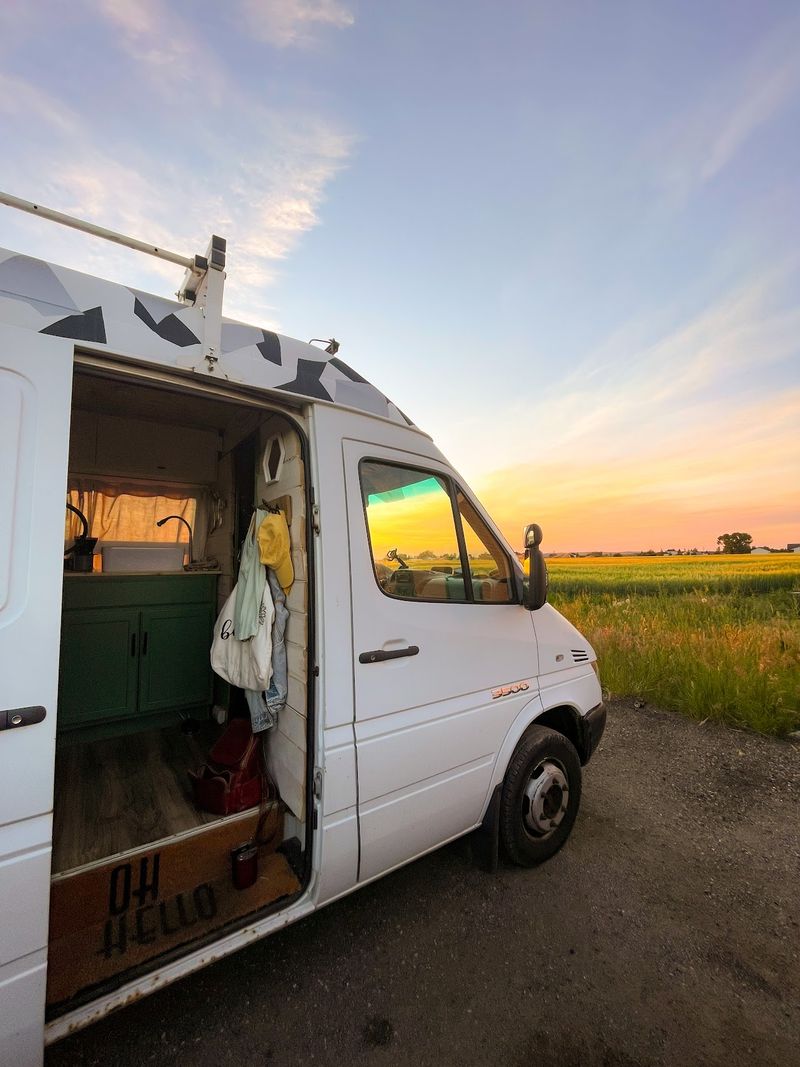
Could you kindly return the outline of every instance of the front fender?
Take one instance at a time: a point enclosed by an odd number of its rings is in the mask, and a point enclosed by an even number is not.
[[[602,694],[594,672],[570,668],[546,678],[548,684],[535,695],[521,708],[508,730],[498,751],[490,782],[482,808],[482,819],[486,813],[494,790],[503,779],[512,756],[525,730],[549,710],[558,707],[571,709],[577,720],[579,736],[582,736],[583,718],[582,710],[587,711],[602,700]],[[582,763],[586,761],[581,751],[582,745],[577,745]]]
[[[506,769],[521,737],[525,731],[545,710],[542,702],[541,695],[537,692],[528,702],[524,704],[511,724],[499,748],[492,774],[491,780],[481,812],[481,818],[484,818],[496,786],[504,779]]]

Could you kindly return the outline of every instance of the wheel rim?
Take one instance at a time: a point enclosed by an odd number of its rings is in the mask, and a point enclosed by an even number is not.
[[[529,835],[542,839],[553,834],[565,817],[569,801],[569,782],[564,768],[556,761],[551,758],[546,758],[536,765],[523,792],[522,802],[524,826]]]

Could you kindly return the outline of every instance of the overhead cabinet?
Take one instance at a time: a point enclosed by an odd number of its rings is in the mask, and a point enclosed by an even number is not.
[[[216,604],[216,574],[182,574],[178,575],[77,575],[65,577],[59,691],[58,726],[61,731],[108,725],[108,734],[149,725],[154,716],[164,719],[170,712],[185,713],[187,709],[206,710],[212,701],[212,675],[210,667],[210,649]]]

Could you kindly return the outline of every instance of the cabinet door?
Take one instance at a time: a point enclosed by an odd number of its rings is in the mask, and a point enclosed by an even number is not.
[[[62,621],[58,719],[59,728],[84,725],[104,720],[131,716],[136,713],[137,679],[139,652],[139,609],[111,607],[64,611]]]
[[[142,609],[139,690],[139,712],[148,712],[175,708],[210,704],[212,699],[212,679],[210,663],[210,651],[213,627],[212,608],[207,604],[183,604]]]

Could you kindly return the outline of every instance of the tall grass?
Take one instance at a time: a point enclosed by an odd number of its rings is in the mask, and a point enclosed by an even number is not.
[[[800,589],[800,557],[718,557],[681,560],[639,557],[634,560],[549,560],[551,603],[585,633],[597,652],[604,686],[614,695],[632,696],[686,713],[697,719],[712,719],[778,736],[800,727],[800,616],[791,589]]]

